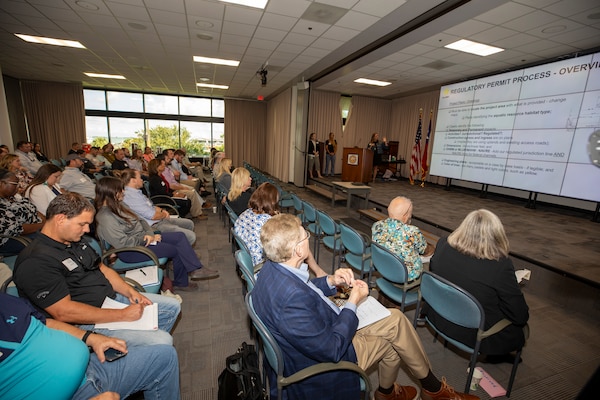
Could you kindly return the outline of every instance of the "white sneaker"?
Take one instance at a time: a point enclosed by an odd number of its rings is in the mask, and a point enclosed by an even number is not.
[[[161,295],[174,298],[181,304],[182,304],[182,298],[179,294],[175,294],[169,290],[168,289],[165,291],[161,291]]]

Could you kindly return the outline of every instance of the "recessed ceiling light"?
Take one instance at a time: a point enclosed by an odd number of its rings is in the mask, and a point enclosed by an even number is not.
[[[85,1],[79,0],[75,2],[76,5],[82,8],[95,11],[99,10],[99,7],[96,5]]]
[[[199,33],[195,36],[199,39],[204,40],[212,40],[213,38],[213,36],[209,34],[201,33]]]
[[[236,67],[239,66],[239,61],[214,58],[205,57],[199,56],[193,56],[193,60],[194,62],[203,63],[215,64],[219,65],[234,66]]]
[[[126,79],[125,77],[121,75],[117,75],[107,74],[97,73],[85,72],[84,74],[90,77],[97,78],[117,79]]]
[[[269,0],[220,0],[223,2],[241,5],[257,8],[263,9],[265,8],[268,1]]]
[[[229,87],[230,86],[222,85],[211,84],[201,83],[196,83],[197,87],[209,88],[220,89],[228,89]]]
[[[353,81],[356,83],[359,83],[378,86],[384,87],[385,86],[391,85],[391,82],[387,82],[375,80],[364,78],[360,78]]]
[[[504,49],[491,46],[463,39],[452,43],[443,47],[447,48],[465,52],[482,56],[486,56],[500,52],[505,50]]]
[[[33,43],[45,44],[52,45],[68,47],[79,48],[86,48],[80,42],[76,41],[59,39],[43,37],[26,35],[22,34],[14,34],[18,37],[25,41]]]
[[[195,23],[195,25],[201,28],[210,28],[214,27],[214,24],[212,22],[201,20],[197,20]]]
[[[145,30],[148,28],[144,25],[139,23],[131,22],[130,22],[129,21],[128,26],[134,29],[141,30]]]
[[[203,77],[198,79],[201,80],[199,81],[206,82],[211,80],[208,78]]]
[[[588,15],[587,18],[590,19],[600,19],[600,12],[598,13],[593,13]]]

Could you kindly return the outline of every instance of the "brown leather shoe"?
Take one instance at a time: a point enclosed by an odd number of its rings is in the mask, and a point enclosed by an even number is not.
[[[202,206],[203,210],[204,209],[212,208],[213,207],[212,203],[208,202],[205,202]]]
[[[421,392],[421,399],[424,400],[479,400],[479,397],[473,395],[457,392],[453,388],[447,384],[446,380],[443,376],[442,381],[442,386],[439,392],[434,393],[423,389]]]
[[[374,396],[374,400],[416,400],[418,397],[418,392],[416,388],[412,386],[401,386],[394,382],[394,387],[392,393],[388,394],[383,393],[378,390],[376,391]]]
[[[189,278],[193,280],[203,280],[215,278],[219,277],[219,273],[218,271],[209,269],[205,267],[198,269],[189,274]]]

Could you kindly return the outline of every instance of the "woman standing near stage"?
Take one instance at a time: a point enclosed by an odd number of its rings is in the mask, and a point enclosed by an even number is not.
[[[377,174],[379,166],[382,162],[382,157],[383,153],[389,149],[387,139],[385,136],[382,141],[379,141],[379,133],[373,133],[370,141],[367,147],[370,150],[374,151],[373,158],[373,175],[372,180],[375,181]]]
[[[333,176],[335,171],[335,156],[337,149],[337,142],[335,139],[335,135],[333,132],[329,132],[329,139],[325,142],[326,159],[325,168],[324,172],[325,176],[328,176],[328,170],[329,172],[329,176]]]
[[[320,161],[319,156],[319,143],[316,137],[316,133],[312,132],[310,135],[308,145],[308,152],[307,150],[308,158],[308,165],[309,175],[312,180],[313,176],[313,168],[316,168],[318,178],[322,178],[321,171]]]
[[[524,329],[529,317],[527,304],[517,282],[513,265],[509,256],[509,243],[500,219],[493,213],[484,209],[470,212],[457,229],[447,237],[439,240],[434,254],[430,262],[431,271],[452,282],[473,295],[482,304],[485,314],[485,326],[486,330],[502,319],[508,319],[513,323],[498,333],[482,340],[480,352],[486,355],[487,362],[514,362],[509,353],[522,347],[526,340]],[[437,315],[433,310],[429,309],[426,314],[434,323],[447,326],[451,337],[463,343],[473,343],[477,330],[459,327]]]

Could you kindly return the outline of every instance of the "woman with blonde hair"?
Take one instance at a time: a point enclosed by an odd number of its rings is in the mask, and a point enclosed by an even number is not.
[[[529,317],[527,304],[517,282],[513,265],[509,255],[509,242],[501,221],[494,213],[485,209],[479,209],[468,214],[457,229],[447,237],[439,240],[434,254],[430,262],[431,271],[452,282],[473,295],[481,304],[485,313],[485,325],[484,329],[488,329],[502,319],[507,319],[513,323],[498,333],[482,340],[480,352],[486,355],[486,361],[491,363],[504,362],[514,362],[514,357],[510,353],[521,348],[526,340],[524,329]],[[426,315],[436,323],[446,327],[451,337],[463,343],[474,343],[476,330],[459,327],[444,319],[429,308]]]
[[[232,178],[231,174],[232,160],[229,158],[223,158],[218,165],[216,170],[215,177],[216,182],[220,184],[228,193],[231,186],[231,178]]]
[[[10,153],[6,154],[0,158],[0,168],[5,169],[15,174],[18,179],[18,194],[23,194],[26,188],[32,181],[33,177],[26,168],[22,166],[18,155]]]
[[[250,198],[253,192],[251,188],[252,180],[250,173],[245,167],[237,167],[231,175],[231,187],[227,197],[228,204],[237,215],[239,215],[247,209]]]

